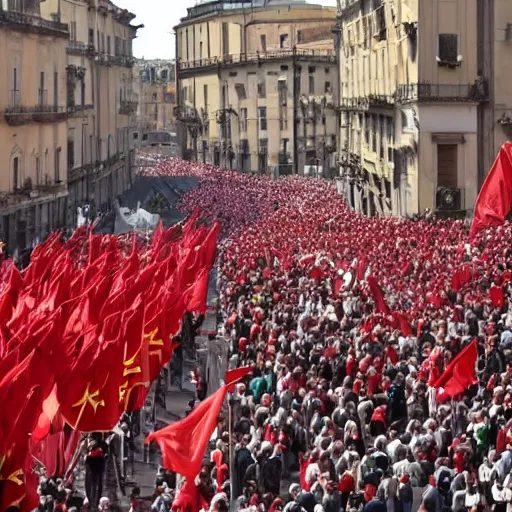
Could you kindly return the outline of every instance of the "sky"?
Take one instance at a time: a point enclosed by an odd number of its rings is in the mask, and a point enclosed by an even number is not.
[[[150,59],[174,59],[175,47],[175,41],[173,33],[173,28],[186,13],[186,9],[196,4],[196,0],[113,0],[115,4],[122,8],[125,8],[138,16],[131,24],[144,24],[145,28],[138,31],[138,36],[134,43],[134,53],[136,57]],[[320,4],[328,6],[336,6],[336,0],[314,0],[309,3]]]

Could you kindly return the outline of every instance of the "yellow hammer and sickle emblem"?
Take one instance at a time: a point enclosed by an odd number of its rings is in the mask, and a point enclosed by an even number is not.
[[[99,397],[100,390],[90,393],[90,383],[88,383],[84,394],[81,399],[71,406],[74,408],[81,407],[75,426],[75,428],[77,427],[88,403],[91,405],[94,411],[94,414],[96,414],[98,406],[105,406],[104,400],[94,400]]]
[[[128,382],[126,382],[119,387],[119,401],[122,402],[125,398],[126,393],[128,389]]]
[[[10,481],[19,486],[23,485],[23,481],[22,478],[24,477],[24,473],[21,469],[14,472],[6,478],[9,482]]]
[[[165,342],[161,339],[155,339],[158,334],[158,327],[151,332],[149,334],[145,334],[144,337],[145,339],[149,339],[149,345],[152,346],[163,346]]]

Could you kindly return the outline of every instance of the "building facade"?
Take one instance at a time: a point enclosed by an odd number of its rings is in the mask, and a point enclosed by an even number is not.
[[[54,227],[63,226],[66,218],[67,177],[66,168],[67,151],[66,138],[66,47],[68,35],[67,26],[57,21],[42,20],[37,0],[25,1],[23,13],[15,9],[17,3],[3,0],[0,4],[0,92],[0,237],[10,248],[18,247],[22,249],[28,246],[34,238]]]
[[[176,103],[176,84],[175,61],[137,59],[134,71],[134,95],[137,102],[136,127],[139,132],[158,131],[174,131],[176,127],[174,115]]]
[[[331,31],[335,21],[336,9],[308,4],[300,0],[243,0],[235,3],[218,1],[204,2],[188,10],[188,14],[176,28],[178,113],[183,157],[235,169],[264,173],[278,170],[282,174],[298,173],[315,175],[328,174],[334,167],[336,150],[337,116],[334,102],[336,82],[336,59]]]
[[[89,204],[96,210],[108,208],[113,197],[129,188],[132,178],[131,173],[130,132],[136,107],[131,99],[132,69],[131,43],[137,28],[129,25],[134,16],[105,0],[0,0],[0,108],[3,112],[0,121],[0,236],[11,254],[31,248],[45,237],[52,229],[74,226],[78,206]]]
[[[500,120],[511,104],[512,97],[504,91],[506,77],[500,77],[501,89],[497,90],[496,69],[490,62],[496,56],[505,57],[510,48],[504,45],[506,22],[507,14],[512,14],[512,4],[507,9],[505,1],[455,0],[338,0],[338,11],[340,93],[339,108],[341,117],[339,162],[344,190],[351,205],[366,214],[409,215],[430,209],[440,214],[463,216],[471,212],[484,177],[504,137]],[[492,3],[501,9],[489,9]]]
[[[59,17],[68,27],[69,34],[66,50],[67,104],[68,118],[67,135],[68,205],[71,219],[75,220],[77,207],[90,203],[94,211],[105,211],[111,207],[113,198],[130,187],[132,182],[132,160],[131,141],[137,106],[133,96],[133,72],[134,60],[132,50],[132,42],[139,27],[131,25],[135,15],[114,5],[110,0],[46,0],[41,6],[43,16],[48,19]]]

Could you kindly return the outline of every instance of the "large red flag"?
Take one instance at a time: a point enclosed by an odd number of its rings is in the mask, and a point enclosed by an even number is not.
[[[207,301],[209,278],[209,270],[205,268],[199,277],[190,290],[190,299],[188,300],[187,309],[188,311],[195,312],[202,314],[206,313],[207,307]]]
[[[376,312],[388,315],[390,314],[390,309],[384,297],[384,295],[381,289],[373,276],[369,276],[367,280],[368,286],[369,284],[371,294],[373,299],[375,303]]]
[[[473,239],[478,232],[490,226],[501,225],[505,220],[512,206],[512,143],[508,142],[501,147],[496,160],[487,177],[479,193],[475,207],[475,212],[470,234],[470,239]]]
[[[251,367],[246,367],[227,372],[225,380],[226,384],[201,403],[185,418],[163,429],[151,434],[146,438],[145,442],[149,443],[154,441],[158,443],[162,452],[164,466],[167,470],[176,472],[192,480],[196,477],[200,470],[207,444],[217,424],[217,420],[226,394],[232,385],[252,371]]]
[[[478,382],[475,365],[478,357],[477,342],[475,338],[471,343],[460,352],[449,364],[441,376],[433,384],[433,388],[443,388],[446,395],[452,397],[459,395]]]
[[[224,385],[215,393],[202,402],[185,418],[163,429],[149,435],[144,442],[149,443],[154,441],[159,444],[163,459],[163,465],[167,470],[176,472],[192,480],[196,477],[200,470],[208,441],[217,424],[219,414],[228,388]]]

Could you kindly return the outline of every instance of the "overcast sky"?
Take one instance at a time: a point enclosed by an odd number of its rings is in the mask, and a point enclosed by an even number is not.
[[[138,31],[138,37],[134,43],[134,52],[136,57],[142,57],[150,59],[158,58],[169,59],[174,58],[174,52],[175,42],[172,29],[186,13],[186,8],[196,4],[196,0],[113,0],[116,5],[129,10],[138,16],[133,23],[138,24],[144,24],[145,28]],[[336,6],[336,0],[308,0],[308,2],[330,6]]]

